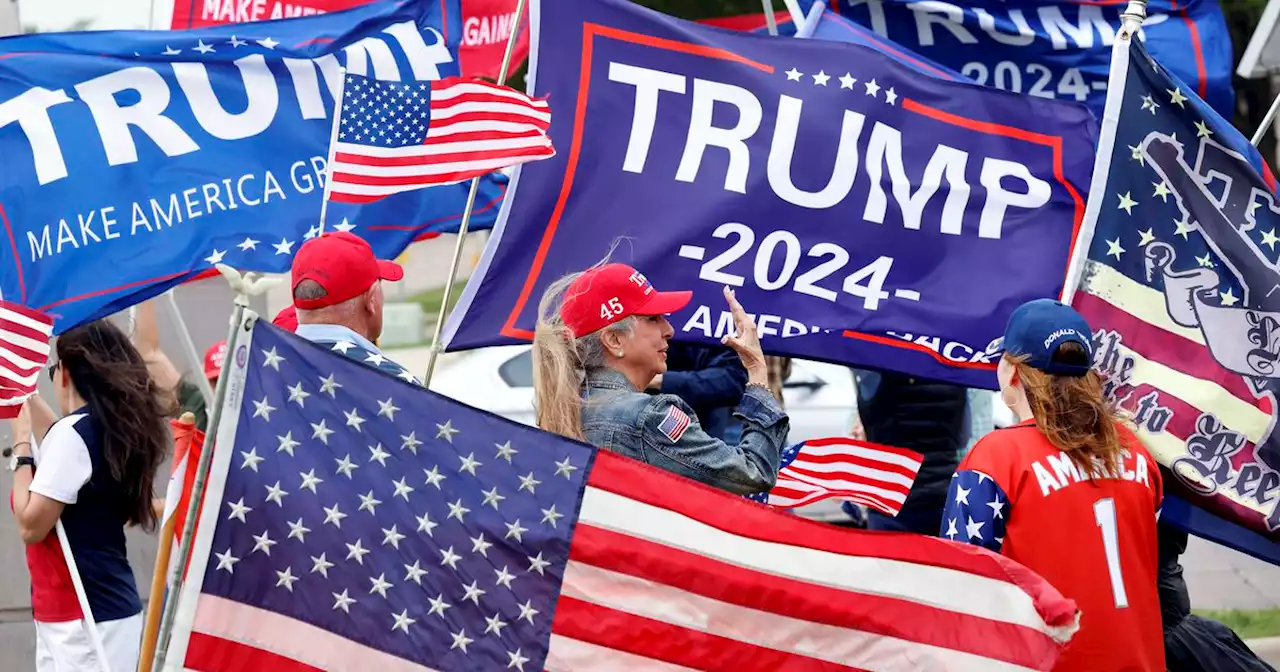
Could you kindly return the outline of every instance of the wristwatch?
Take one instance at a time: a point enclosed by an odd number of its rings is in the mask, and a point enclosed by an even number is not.
[[[30,466],[34,469],[36,464],[34,458],[30,456],[19,456],[15,455],[10,459],[9,469],[11,472],[15,472],[23,466]]]

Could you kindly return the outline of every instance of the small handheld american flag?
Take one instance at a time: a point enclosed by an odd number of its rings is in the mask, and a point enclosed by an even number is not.
[[[47,363],[51,349],[49,341],[53,328],[53,320],[48,315],[0,299],[0,419],[16,418],[24,401],[36,392],[40,372]]]
[[[770,492],[750,496],[754,500],[778,508],[794,508],[833,498],[860,503],[894,517],[900,510],[922,464],[923,456],[913,451],[855,440],[847,437],[834,437],[809,440],[785,449],[781,457],[781,467],[776,485]]]
[[[406,82],[382,81],[348,73],[344,81],[342,105],[333,151],[329,200],[337,202],[366,203],[405,191],[460,182],[520,163],[553,157],[556,153],[547,134],[552,119],[547,101],[531,98],[511,88],[476,80],[454,77],[436,81]]]

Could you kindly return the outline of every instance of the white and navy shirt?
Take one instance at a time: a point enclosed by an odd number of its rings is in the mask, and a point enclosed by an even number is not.
[[[142,608],[133,573],[128,561],[124,528],[128,524],[129,500],[127,490],[112,477],[103,452],[102,427],[85,407],[57,421],[47,433],[39,449],[37,467],[29,491],[65,504],[61,519],[95,620],[111,621],[130,617],[140,613]],[[33,583],[40,583],[36,575],[49,568],[32,568]]]
[[[420,381],[401,365],[385,357],[377,346],[364,337],[345,326],[328,324],[300,324],[295,332],[299,336],[318,345],[323,345],[353,360],[387,373],[412,384],[421,385]]]

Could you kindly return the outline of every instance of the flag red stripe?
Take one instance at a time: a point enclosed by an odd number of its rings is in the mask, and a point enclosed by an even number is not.
[[[553,623],[553,632],[605,647],[696,669],[704,669],[712,661],[716,669],[769,672],[810,671],[847,671],[855,668],[788,653],[621,612],[567,597],[560,596]]]
[[[781,472],[795,479],[815,485],[834,488],[842,487],[837,481],[845,481],[894,492],[904,496],[911,490],[911,485],[904,485],[875,478],[842,471],[815,471],[793,463]]]
[[[1049,626],[1069,626],[1075,619],[1074,603],[1065,599],[1046,581],[1006,558],[965,545],[914,535],[881,534],[870,537],[832,526],[771,510],[747,499],[726,499],[721,491],[693,481],[686,481],[680,497],[669,497],[670,475],[654,467],[605,451],[599,451],[588,479],[588,485],[640,502],[672,511],[741,537],[853,556],[890,559],[932,566],[945,566],[979,576],[1012,583],[1031,596],[1044,620]]]
[[[274,672],[320,672],[321,668],[317,668],[295,660],[233,641],[192,631],[184,665],[189,669],[205,672],[222,672],[228,670],[270,670]]]
[[[433,112],[444,110],[459,104],[472,104],[476,103],[509,105],[525,107],[532,111],[545,113],[549,112],[549,106],[541,99],[534,101],[530,99],[499,95],[495,93],[479,91],[473,91],[444,98],[436,96],[446,91],[434,92],[431,102],[431,108]]]
[[[1233,395],[1251,404],[1259,403],[1242,376],[1224,369],[1213,357],[1208,348],[1183,337],[1150,324],[1113,306],[1106,301],[1082,290],[1072,302],[1092,324],[1106,324],[1108,330],[1117,331],[1124,335],[1122,344],[1146,358],[1195,378],[1217,383]]]
[[[385,187],[427,185],[437,184],[489,173],[492,170],[481,170],[470,169],[465,170],[426,175],[380,176],[362,175],[343,172],[334,172],[334,191],[339,190],[339,185],[356,185]],[[549,148],[534,148],[535,151],[527,153],[509,153],[505,156],[512,159],[530,157],[553,156],[554,152]],[[341,167],[335,165],[335,170]]]
[[[817,455],[806,452],[802,448],[800,453],[787,469],[803,463],[814,464],[844,464],[895,473],[912,480],[916,477],[919,467],[914,469],[862,456],[847,454]],[[852,477],[865,480],[871,477]]]
[[[532,125],[544,131],[549,130],[550,122],[540,118],[528,115],[490,110],[478,110],[459,114],[442,119],[432,120],[430,126],[430,136],[426,139],[426,144],[449,137],[447,133],[449,127],[457,124],[471,122],[499,122],[525,124]]]
[[[52,327],[50,326],[48,330],[41,331],[16,321],[4,318],[3,311],[0,311],[0,332],[6,332],[38,342],[43,343],[47,343],[50,337]]]
[[[923,461],[923,455],[912,450],[844,437],[830,437],[826,438],[812,439],[805,442],[807,446],[824,447],[840,445],[856,446],[861,448],[891,453],[919,462]]]
[[[882,498],[872,493],[839,489],[819,488],[813,488],[811,483],[791,480],[780,477],[778,483],[770,492],[770,496],[777,496],[792,499],[804,499],[809,500],[802,503],[793,504],[788,506],[798,506],[833,497],[844,499],[856,499],[865,504],[870,502],[878,508],[893,516],[900,510],[902,503],[893,502]],[[805,488],[792,485],[798,483],[803,483],[812,487]]]
[[[54,322],[53,318],[46,314],[37,310],[12,302],[0,300],[0,311],[8,310],[41,323],[48,325],[50,333],[52,330]]]
[[[1057,656],[1058,647],[1048,636],[1033,629],[940,609],[934,606],[891,597],[847,591],[755,571],[671,547],[579,523],[571,548],[571,560],[664,584],[727,603],[797,619],[907,640],[1032,667]],[[849,530],[869,545],[880,533]]]
[[[4,359],[0,359],[0,361],[17,371],[26,371],[30,372],[40,370],[48,360],[48,354],[34,351],[0,339],[0,350],[5,351],[18,358],[36,364],[35,366],[26,368],[21,368],[16,364]]]
[[[19,367],[6,359],[0,358],[0,382],[2,382],[7,378],[14,381],[19,378],[25,378],[37,374],[45,367],[41,366],[26,368]],[[40,358],[35,361],[48,361],[43,358]]]
[[[472,161],[499,159],[509,157],[550,155],[554,153],[548,140],[546,146],[517,147],[477,151],[471,150],[443,154],[384,157],[339,153],[335,154],[335,166],[340,170],[342,164],[350,164],[383,167],[402,166],[429,166]]]

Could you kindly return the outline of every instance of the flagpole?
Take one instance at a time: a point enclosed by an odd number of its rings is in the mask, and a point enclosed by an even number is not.
[[[109,664],[96,622],[92,613],[91,607],[63,524],[60,516],[55,522],[54,528],[71,578],[75,595],[82,613],[82,618],[92,647],[103,672],[110,672]],[[33,429],[29,439],[33,459],[38,463],[40,449]],[[0,289],[0,301],[3,301],[3,291]],[[35,395],[40,395],[37,387]]]
[[[1145,0],[1130,0],[1125,10],[1121,16],[1123,23],[1123,29],[1132,35],[1136,35],[1147,17]]]
[[[214,394],[214,403],[211,409],[192,490],[192,495],[185,516],[185,523],[176,567],[185,568],[191,556],[199,509],[206,489],[214,451],[214,442],[220,422],[229,384],[228,367],[233,362],[251,296],[263,293],[271,286],[280,282],[279,278],[260,278],[254,273],[241,274],[227,265],[220,264],[216,267],[228,281],[235,295],[233,312],[227,338],[227,352]],[[154,670],[163,670],[174,619],[185,578],[182,571],[177,571],[169,582],[152,668]]]
[[[452,293],[461,259],[470,221],[482,176],[478,176],[472,179],[468,196],[457,236],[453,258],[439,309],[423,384],[429,388],[442,347],[441,341],[445,322],[448,312],[449,300]],[[521,34],[521,28],[527,5],[527,0],[519,0],[497,80],[497,85],[504,85],[508,75],[516,44]]]
[[[772,0],[761,0],[764,11],[767,29],[769,34],[772,36],[779,36]]]
[[[339,80],[340,84],[335,95],[335,108],[327,157],[325,178],[322,199],[322,205],[319,220],[319,234],[323,234],[325,230],[327,211],[331,193],[333,165],[336,153],[336,143],[338,139],[342,114],[342,109],[345,93],[345,81],[346,71],[345,67],[339,69]]]
[[[182,347],[198,375],[195,375],[197,386],[205,400],[206,404],[212,404],[214,393],[203,370],[203,360],[195,346],[176,300],[175,290],[171,289],[165,292],[171,318],[174,323]]]
[[[176,512],[163,521],[158,540],[157,555],[153,570],[153,576],[146,611],[138,672],[152,672],[165,596],[166,581],[168,577],[174,532],[177,518]],[[188,432],[195,431],[195,416],[189,412],[185,412],[178,421]],[[175,453],[175,467],[181,466]],[[189,444],[192,437],[188,434],[186,438]]]
[[[1270,128],[1280,110],[1280,94],[1278,94],[1273,101],[1262,121],[1259,127],[1251,139],[1251,144],[1255,147],[1259,146],[1266,133]]]

